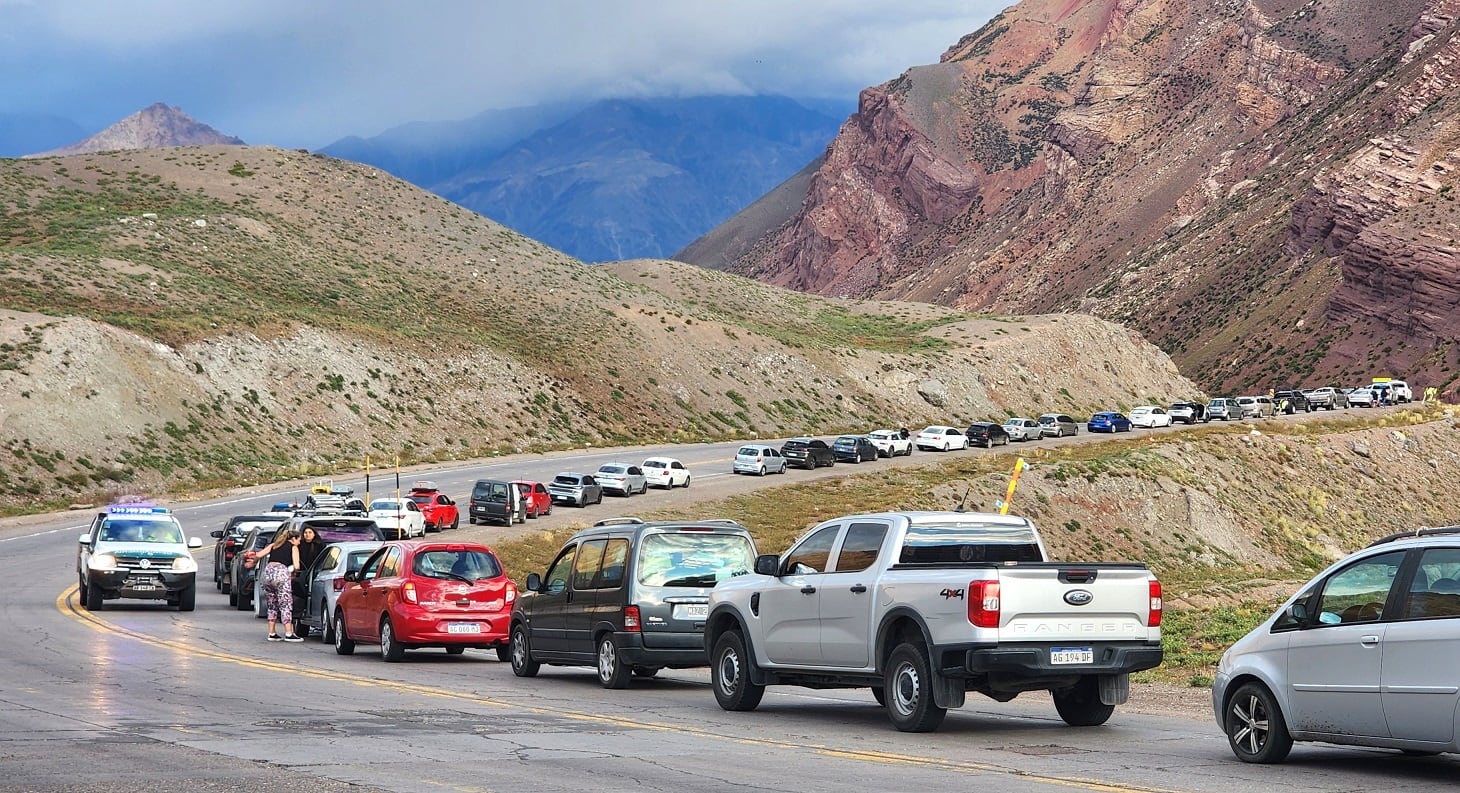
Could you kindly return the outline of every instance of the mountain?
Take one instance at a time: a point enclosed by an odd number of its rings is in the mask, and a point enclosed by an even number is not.
[[[937,64],[914,67],[889,83],[866,89],[817,171],[681,251],[678,258],[818,294],[921,300],[973,310],[1088,313],[1130,325],[1165,349],[1208,390],[1227,393],[1324,382],[1352,385],[1376,375],[1401,375],[1454,396],[1460,371],[1460,259],[1456,259],[1460,209],[1454,188],[1460,168],[1460,3],[1455,0],[1193,0],[1023,0],[950,47]]]
[[[244,145],[242,140],[221,133],[189,116],[179,108],[156,103],[77,143],[27,156],[32,157],[64,156],[95,152],[185,146],[228,145]]]
[[[69,119],[41,114],[0,113],[0,157],[20,157],[33,152],[54,148],[83,137],[87,134],[79,124]]]
[[[811,296],[684,264],[646,259],[593,267],[373,168],[321,155],[265,147],[209,146],[0,161],[0,384],[0,508],[52,506],[139,492],[259,482],[357,469],[365,455],[408,462],[668,439],[769,437],[954,421],[1050,409],[1070,412],[1198,395],[1164,354],[1125,328],[1088,316],[988,316],[933,305],[855,301]]]

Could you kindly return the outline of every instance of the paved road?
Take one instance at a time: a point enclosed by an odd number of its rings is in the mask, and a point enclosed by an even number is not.
[[[1120,710],[1104,728],[1065,727],[1044,695],[1028,695],[1005,704],[974,696],[934,734],[911,735],[895,732],[867,692],[774,688],[753,713],[725,713],[716,706],[703,671],[668,672],[620,692],[601,689],[591,670],[547,668],[535,679],[518,679],[489,652],[414,652],[400,665],[386,665],[366,647],[346,658],[313,640],[296,646],[266,643],[263,622],[227,607],[226,598],[205,587],[194,612],[184,614],[132,601],[110,601],[101,613],[87,613],[75,604],[74,545],[81,523],[74,514],[9,526],[0,537],[0,627],[6,640],[0,706],[0,790],[46,792],[161,790],[622,791],[1069,790],[1269,791],[1452,790],[1460,763],[1455,757],[1405,758],[1393,752],[1300,746],[1282,768],[1237,764],[1210,720],[1140,715]],[[626,452],[578,452],[486,464],[524,472],[590,468]],[[263,492],[179,507],[184,523],[206,525],[275,497]],[[677,450],[696,473],[692,497],[728,467],[729,443]],[[483,467],[433,473],[440,482],[474,480]],[[723,477],[732,486],[760,486],[766,480]],[[685,498],[683,490],[633,501]]]

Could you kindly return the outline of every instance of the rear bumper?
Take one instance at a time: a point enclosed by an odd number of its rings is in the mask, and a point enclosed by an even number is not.
[[[1042,680],[1063,680],[1072,676],[1124,674],[1154,668],[1163,661],[1163,651],[1159,643],[1132,642],[1120,643],[1073,640],[1064,642],[1021,644],[1016,647],[989,647],[951,648],[940,655],[946,665],[941,671],[945,676],[970,678],[1003,675],[1031,682]],[[1094,660],[1087,664],[1056,664],[1051,662],[1051,649],[1091,648]]]
[[[402,644],[409,645],[485,647],[505,646],[508,642],[510,625],[510,611],[505,610],[500,612],[466,612],[447,614],[427,612],[392,613],[394,631]],[[479,628],[477,633],[451,633],[448,625],[476,624]]]
[[[685,668],[709,666],[703,633],[656,634],[653,638],[655,646],[645,646],[643,633],[619,631],[614,634],[615,643],[623,662],[637,666]]]

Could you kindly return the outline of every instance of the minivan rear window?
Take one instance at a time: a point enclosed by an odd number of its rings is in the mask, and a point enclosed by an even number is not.
[[[669,587],[710,587],[723,580],[748,573],[753,568],[754,550],[748,537],[738,534],[698,532],[649,533],[644,537],[639,550],[638,581],[641,585]]]

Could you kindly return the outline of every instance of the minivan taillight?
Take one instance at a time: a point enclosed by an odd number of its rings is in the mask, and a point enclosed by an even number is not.
[[[641,628],[639,607],[634,605],[629,605],[624,608],[623,616],[624,630],[632,632],[640,632]]]
[[[976,628],[998,628],[1000,623],[1000,599],[1001,589],[999,581],[980,580],[970,582],[967,595],[968,619]]]
[[[1154,579],[1149,581],[1149,602],[1148,627],[1160,627],[1163,609],[1162,598],[1162,588],[1159,581]]]

